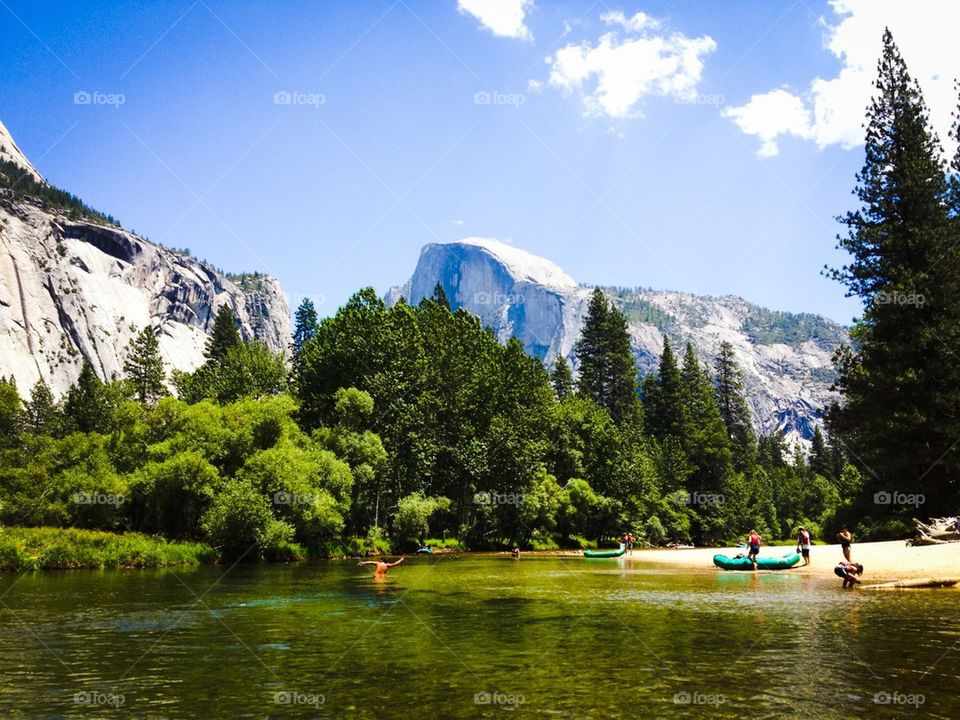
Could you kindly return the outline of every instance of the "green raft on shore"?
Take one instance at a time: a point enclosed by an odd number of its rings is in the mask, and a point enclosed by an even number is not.
[[[772,570],[779,570],[792,568],[801,560],[800,553],[792,552],[780,557],[773,557],[757,556],[757,569]],[[753,571],[753,564],[746,556],[738,557],[732,557],[718,554],[713,557],[713,561],[716,566],[725,570],[734,570]]]
[[[619,549],[611,550],[593,550],[587,549],[583,551],[584,558],[614,558],[622,556],[626,550],[625,546],[621,545]]]

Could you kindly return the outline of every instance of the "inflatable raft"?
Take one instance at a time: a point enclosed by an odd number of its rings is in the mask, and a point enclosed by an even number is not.
[[[621,545],[617,550],[592,550],[588,549],[583,551],[584,557],[589,558],[613,558],[622,556],[626,550],[625,546]]]
[[[801,557],[798,553],[792,552],[780,557],[757,556],[757,568],[767,570],[779,570],[792,568],[800,561]],[[731,557],[719,554],[714,556],[713,561],[716,566],[725,570],[738,570],[753,571],[753,563],[746,557]]]

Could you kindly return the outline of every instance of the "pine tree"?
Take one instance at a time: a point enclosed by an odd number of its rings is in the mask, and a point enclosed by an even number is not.
[[[737,363],[733,346],[727,341],[722,341],[714,364],[716,396],[719,411],[726,427],[734,454],[735,467],[741,471],[745,471],[756,461],[756,439],[752,424],[750,412],[745,398],[742,374]]]
[[[622,312],[611,305],[600,289],[594,289],[588,308],[588,313],[580,338],[575,346],[579,374],[578,389],[581,394],[591,397],[597,404],[606,409],[617,424],[622,427],[640,428],[642,421],[642,409],[637,392],[637,371],[631,348],[626,319]]]
[[[439,280],[435,285],[433,299],[448,310],[451,310],[451,306],[447,294]]]
[[[295,359],[299,356],[304,345],[315,337],[319,325],[317,313],[314,304],[309,298],[305,298],[299,305],[295,314],[294,322],[293,341],[292,349]]]
[[[651,435],[661,441],[671,437],[683,442],[687,424],[686,415],[686,405],[681,375],[669,340],[664,336],[664,344],[656,376],[646,380],[644,386],[644,403],[647,427]]]
[[[39,378],[31,390],[30,400],[25,404],[24,420],[27,431],[36,435],[56,435],[62,427],[62,412],[57,405],[49,388],[42,378]]]
[[[64,410],[67,417],[79,432],[104,432],[109,424],[109,414],[105,388],[104,384],[94,371],[92,365],[85,359],[78,380],[69,389],[66,398]]]
[[[148,325],[132,338],[128,345],[124,369],[126,376],[132,383],[138,400],[143,405],[152,404],[158,398],[166,394],[166,374],[163,361],[159,350],[159,345],[154,328]]]
[[[315,338],[319,328],[318,317],[313,303],[309,298],[305,298],[300,304],[295,314],[295,320],[292,341],[292,366],[291,381],[295,384],[300,384],[303,373],[304,362],[303,355],[304,347]]]
[[[881,485],[925,494],[927,515],[953,513],[960,483],[956,438],[960,436],[960,374],[956,358],[960,351],[960,314],[956,301],[960,287],[960,246],[956,225],[949,215],[950,195],[939,141],[929,129],[927,111],[918,84],[912,80],[888,29],[884,34],[876,93],[867,114],[865,163],[857,178],[856,194],[863,206],[839,219],[849,230],[838,245],[853,256],[849,264],[828,274],[845,285],[849,294],[864,301],[864,311],[850,332],[854,347],[842,348],[836,357],[843,404],[831,410],[831,421],[859,459],[880,479]]]
[[[238,345],[242,342],[235,317],[232,310],[225,305],[220,308],[215,318],[213,327],[207,341],[204,353],[207,360],[216,363],[225,357],[229,349]]]
[[[814,433],[811,443],[811,449],[809,463],[809,468],[814,475],[819,475],[825,478],[834,479],[832,475],[832,469],[831,454],[826,442],[825,438],[819,427],[816,427]]]
[[[558,355],[551,373],[550,380],[557,398],[561,400],[571,396],[574,392],[574,382],[572,372],[569,364],[562,355]]]

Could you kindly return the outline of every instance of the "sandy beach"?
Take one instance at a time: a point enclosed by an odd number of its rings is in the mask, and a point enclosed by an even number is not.
[[[913,578],[960,578],[960,543],[914,547],[908,547],[903,540],[866,543],[853,543],[851,560],[864,566],[863,584],[871,584]],[[712,559],[715,554],[734,555],[745,550],[741,548],[695,548],[691,549],[637,549],[633,551],[633,560],[679,566],[705,568],[713,567]],[[804,567],[800,565],[786,572],[793,572],[832,577],[835,565],[843,556],[839,545],[815,545],[811,551],[811,565]],[[776,556],[789,552],[792,548],[785,546],[767,546],[762,549],[761,555]]]

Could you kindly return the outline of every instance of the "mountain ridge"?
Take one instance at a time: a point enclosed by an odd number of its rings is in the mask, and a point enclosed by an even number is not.
[[[641,376],[656,369],[664,335],[677,347],[691,341],[702,362],[712,364],[720,341],[731,342],[744,374],[747,399],[758,431],[782,433],[790,441],[807,442],[821,423],[823,410],[834,397],[830,387],[833,377],[832,355],[837,346],[848,337],[845,328],[830,319],[811,313],[793,313],[769,310],[734,295],[715,297],[684,292],[600,287],[627,315],[632,348]],[[411,304],[431,295],[439,281],[454,308],[464,307],[492,327],[501,342],[516,334],[530,352],[550,364],[560,354],[577,365],[573,347],[581,332],[593,286],[545,283],[534,274],[514,271],[516,267],[541,267],[541,262],[556,267],[550,261],[490,238],[424,245],[412,277],[403,285],[389,289],[384,299],[391,304],[404,296]],[[508,247],[514,259],[512,265],[499,260]],[[516,260],[520,253],[528,256],[523,263]]]

